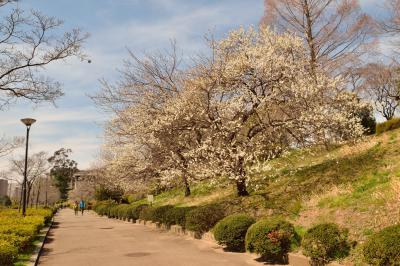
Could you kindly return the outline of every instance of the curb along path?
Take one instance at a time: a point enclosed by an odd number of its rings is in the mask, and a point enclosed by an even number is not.
[[[46,241],[38,265],[60,266],[71,265],[77,266],[82,265],[88,266],[93,265],[97,266],[108,265],[136,265],[140,266],[153,265],[162,266],[166,265],[181,266],[192,266],[202,265],[211,266],[228,265],[232,266],[251,265],[263,265],[256,261],[256,257],[245,253],[233,253],[225,252],[217,245],[211,242],[194,240],[189,237],[183,237],[135,224],[118,220],[101,217],[87,212],[82,216],[75,216],[72,210],[64,209],[55,217],[55,221]]]

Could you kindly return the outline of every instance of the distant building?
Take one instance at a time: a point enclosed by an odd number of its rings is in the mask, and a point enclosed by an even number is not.
[[[4,196],[8,195],[8,181],[3,179],[0,179],[0,196]]]
[[[8,195],[10,198],[15,200],[18,201],[21,195],[21,192],[22,190],[20,185],[16,183],[10,183],[8,186]]]

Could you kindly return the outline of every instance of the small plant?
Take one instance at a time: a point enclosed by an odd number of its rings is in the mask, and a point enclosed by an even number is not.
[[[333,223],[324,223],[315,226],[309,229],[305,234],[302,242],[302,246],[304,250],[304,254],[309,257],[310,257],[314,265],[324,265],[335,259],[344,257],[348,256],[350,249],[350,244],[348,240],[348,230],[346,229],[339,228],[339,226]]]
[[[217,205],[205,205],[192,210],[187,213],[186,217],[186,221],[185,228],[189,230],[194,231],[199,234],[202,234],[208,231],[220,220],[224,217],[224,212],[221,206]]]
[[[290,250],[292,242],[298,242],[298,237],[292,224],[280,218],[273,217],[275,218],[269,218],[263,219],[252,225],[248,230],[245,238],[246,250],[250,251],[250,252],[259,254],[268,260],[281,262],[285,260],[285,256]]]
[[[247,230],[250,226],[256,222],[255,219],[245,214],[237,214],[235,215],[231,215],[225,218],[218,222],[213,231],[214,232],[214,236],[218,243],[226,246],[228,250],[237,251],[241,252],[245,250],[245,238]]]
[[[372,265],[380,266],[381,265],[396,266],[400,265],[400,225],[395,225],[386,228],[372,235],[363,246],[363,254],[365,262]]]

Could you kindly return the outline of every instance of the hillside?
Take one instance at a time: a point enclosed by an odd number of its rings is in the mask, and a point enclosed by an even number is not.
[[[185,198],[180,190],[172,190],[156,196],[155,205],[173,204],[183,206],[197,205],[214,202],[224,203],[231,212],[247,212],[259,217],[272,214],[280,214],[289,219],[298,226],[300,231],[314,223],[326,221],[338,223],[348,228],[353,239],[361,242],[373,232],[388,225],[400,222],[400,130],[394,130],[378,136],[367,137],[357,144],[345,145],[327,151],[327,149],[294,151],[265,165],[263,172],[253,173],[254,178],[259,181],[249,197],[237,198],[234,188],[228,185],[216,188],[208,183],[199,184],[194,187],[191,197]]]

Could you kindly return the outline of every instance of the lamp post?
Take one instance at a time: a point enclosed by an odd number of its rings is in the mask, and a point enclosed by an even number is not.
[[[29,134],[30,130],[32,123],[33,125],[36,121],[35,119],[29,118],[23,118],[25,119],[21,119],[21,122],[26,125],[27,129],[26,136],[26,141],[25,160],[24,173],[23,188],[23,192],[22,211],[22,215],[25,216],[26,214],[26,202],[27,196],[26,192],[27,182],[27,170],[28,158],[28,154]]]

